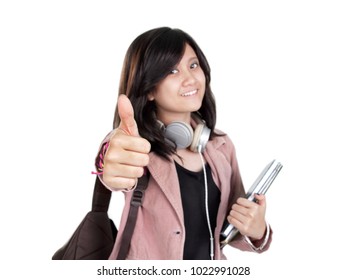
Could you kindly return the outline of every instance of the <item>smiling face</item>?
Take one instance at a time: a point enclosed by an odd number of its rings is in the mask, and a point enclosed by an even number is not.
[[[191,112],[197,111],[201,106],[205,91],[205,74],[200,66],[199,61],[193,49],[187,44],[181,60],[165,79],[160,82],[156,88],[155,92],[149,94],[148,98],[156,103],[157,111],[157,118],[167,125],[173,121],[183,121],[189,123]]]

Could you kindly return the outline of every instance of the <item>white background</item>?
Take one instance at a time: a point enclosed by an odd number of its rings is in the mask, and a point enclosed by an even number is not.
[[[2,272],[9,273],[15,279],[34,276],[42,271],[51,278],[68,275],[63,264],[59,269],[49,261],[53,253],[67,240],[90,207],[94,176],[90,174],[99,144],[106,133],[111,129],[121,67],[126,49],[135,37],[146,30],[161,26],[178,27],[192,35],[203,50],[212,68],[212,88],[217,99],[218,127],[228,133],[236,146],[242,175],[246,188],[251,184],[265,164],[276,157],[285,166],[267,194],[267,217],[274,230],[273,242],[269,251],[261,255],[241,252],[228,248],[224,251],[230,260],[222,265],[247,265],[253,268],[253,279],[286,279],[320,276],[343,280],[346,246],[345,206],[346,192],[346,102],[344,96],[347,92],[347,10],[344,1],[181,1],[69,1],[2,1],[0,5],[0,44],[1,184],[1,254]],[[94,279],[96,272],[89,264],[70,265],[72,275],[84,273],[83,278]],[[117,219],[121,209],[118,196],[113,202],[111,216]]]

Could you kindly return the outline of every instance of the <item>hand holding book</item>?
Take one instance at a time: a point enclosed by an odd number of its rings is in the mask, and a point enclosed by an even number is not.
[[[249,190],[246,195],[247,200],[251,201],[255,201],[255,194],[265,194],[278,174],[282,167],[282,164],[275,159],[268,164],[260,174]],[[223,229],[221,233],[221,246],[223,247],[231,241],[237,234],[239,232],[237,228],[230,224],[227,224]]]

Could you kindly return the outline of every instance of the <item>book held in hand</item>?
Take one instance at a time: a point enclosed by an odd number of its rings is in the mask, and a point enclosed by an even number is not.
[[[267,164],[263,170],[247,192],[246,198],[251,201],[255,201],[254,194],[265,194],[280,171],[283,165],[277,160],[273,160],[268,164]],[[221,233],[221,246],[223,247],[227,244],[237,235],[238,231],[233,225],[228,223],[223,229]]]

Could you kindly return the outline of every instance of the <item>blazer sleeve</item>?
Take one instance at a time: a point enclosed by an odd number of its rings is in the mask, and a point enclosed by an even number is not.
[[[229,161],[231,165],[232,170],[232,174],[230,179],[230,183],[231,189],[229,197],[229,204],[228,209],[230,210],[232,206],[236,201],[240,197],[245,197],[245,188],[244,188],[237,159],[235,147],[231,140],[226,136],[226,149],[229,150],[228,155],[230,156]],[[230,245],[243,251],[252,251],[256,252],[261,253],[267,250],[271,244],[272,238],[272,230],[270,226],[266,229],[270,232],[265,232],[261,240],[254,241],[250,244],[249,240],[247,241],[245,237],[239,233],[229,244]]]

